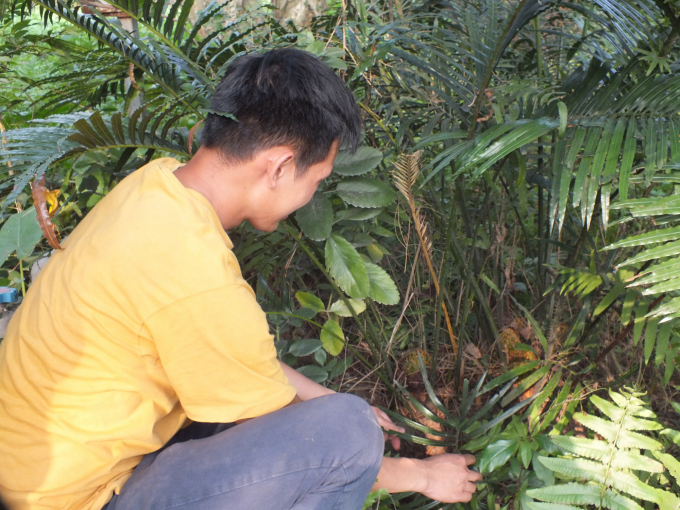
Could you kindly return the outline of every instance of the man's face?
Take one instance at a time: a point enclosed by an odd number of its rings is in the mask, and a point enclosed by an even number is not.
[[[334,161],[339,149],[339,143],[335,141],[328,156],[325,160],[310,166],[304,174],[296,175],[294,171],[288,171],[278,182],[269,195],[259,206],[258,211],[249,220],[255,228],[265,231],[274,231],[277,227],[279,222],[308,203],[318,188],[319,184],[331,174]]]

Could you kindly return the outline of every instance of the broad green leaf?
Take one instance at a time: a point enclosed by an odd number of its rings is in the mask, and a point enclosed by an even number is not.
[[[361,257],[354,247],[344,238],[336,234],[332,234],[326,241],[325,250],[326,265],[328,270],[341,288],[353,298],[360,299],[367,297],[371,288],[370,282],[366,267]]]
[[[532,467],[536,475],[543,484],[547,486],[553,485],[555,483],[555,479],[552,471],[547,468],[540,462],[538,453],[534,451],[532,454]]]
[[[396,285],[388,273],[379,266],[372,263],[364,262],[370,283],[370,288],[368,296],[375,301],[382,304],[391,305],[398,304],[400,297]]]
[[[345,220],[358,221],[363,221],[374,218],[380,214],[384,210],[380,208],[372,208],[368,209],[364,208],[357,208],[351,207],[346,209],[338,211],[336,215],[337,221]]]
[[[577,504],[584,505],[588,504],[595,505],[599,505],[601,494],[601,490],[599,486],[592,484],[568,483],[560,485],[546,487],[535,489],[529,489],[526,494],[533,498],[545,501],[556,503]]]
[[[319,313],[325,311],[325,307],[322,301],[316,296],[310,293],[301,291],[295,293],[296,298],[302,307],[309,308]]]
[[[297,341],[292,344],[288,351],[290,353],[298,357],[306,356],[312,354],[318,350],[322,347],[322,342],[318,339],[303,339]]]
[[[621,318],[621,323],[625,325],[629,323],[635,303],[637,299],[638,292],[634,290],[628,290],[624,299],[622,307]]]
[[[487,446],[482,453],[481,457],[479,458],[478,465],[481,473],[488,473],[492,472],[497,468],[503,465],[516,453],[519,446],[519,441],[515,440],[499,440]]]
[[[334,356],[338,355],[342,350],[345,344],[345,338],[341,327],[336,321],[329,319],[324,325],[320,334],[320,339],[323,345],[323,348],[330,354]]]
[[[345,303],[340,299],[333,303],[328,310],[328,311],[336,314],[342,317],[352,317],[352,313]],[[354,311],[357,315],[361,314],[366,309],[366,305],[364,301],[359,299],[349,299],[351,305]]]
[[[633,337],[634,346],[638,347],[637,346],[643,330],[644,326],[646,322],[646,316],[648,308],[650,303],[645,301],[641,301],[636,308],[635,313]]]
[[[331,202],[322,192],[316,192],[310,202],[296,212],[296,219],[302,230],[309,238],[319,241],[324,240],[330,235],[333,223],[333,211]]]
[[[10,216],[0,230],[0,264],[4,263],[11,254],[16,252],[17,258],[23,259],[32,253],[37,243],[42,239],[43,235],[40,227],[38,223],[35,208],[32,207],[21,212],[10,215]]]
[[[383,207],[392,203],[397,196],[390,186],[381,180],[373,178],[360,178],[356,179],[342,181],[337,185],[336,190],[337,194],[347,203],[356,207],[369,208]]]
[[[519,457],[525,469],[528,469],[532,458],[532,450],[528,442],[522,441],[519,448]]]
[[[382,152],[371,147],[361,146],[354,154],[350,154],[349,151],[340,151],[337,156],[334,163],[334,172],[340,175],[347,176],[355,176],[362,175],[372,170],[382,161],[383,157]]]
[[[326,381],[328,378],[328,372],[321,367],[314,365],[308,365],[296,369],[297,371],[313,381],[319,383]]]

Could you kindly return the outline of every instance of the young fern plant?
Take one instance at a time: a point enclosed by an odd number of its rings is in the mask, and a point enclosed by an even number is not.
[[[628,388],[619,392],[608,391],[612,402],[591,395],[590,400],[603,414],[604,418],[577,412],[572,418],[604,439],[593,439],[568,436],[554,436],[552,442],[567,454],[562,458],[539,457],[540,463],[561,476],[567,483],[529,490],[526,495],[543,502],[528,503],[532,510],[577,510],[581,507],[607,508],[611,510],[643,510],[641,502],[650,502],[661,510],[679,510],[680,499],[672,489],[671,482],[663,473],[667,469],[680,484],[680,464],[672,455],[662,452],[663,444],[642,432],[662,430],[662,425],[655,420],[656,416],[639,397],[644,395]],[[664,482],[669,490],[660,487]]]

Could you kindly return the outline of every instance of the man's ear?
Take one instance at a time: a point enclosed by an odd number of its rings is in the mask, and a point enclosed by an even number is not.
[[[295,154],[293,150],[288,147],[281,146],[272,148],[268,151],[267,164],[267,179],[269,187],[273,189],[279,184],[281,180],[289,177],[294,178],[296,169],[295,160]]]

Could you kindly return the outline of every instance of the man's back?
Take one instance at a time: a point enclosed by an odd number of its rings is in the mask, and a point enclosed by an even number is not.
[[[97,509],[107,502],[114,490],[118,492],[142,457],[164,445],[186,421],[185,407],[193,419],[211,419],[215,410],[203,409],[198,395],[222,390],[223,395],[206,395],[206,403],[223,404],[229,399],[226,376],[191,377],[220,355],[219,340],[196,329],[197,338],[190,338],[191,324],[213,308],[246,306],[234,312],[259,325],[257,331],[246,334],[262,339],[265,353],[275,362],[275,353],[268,351],[266,323],[241,275],[228,239],[208,202],[195,192],[188,190],[171,174],[178,163],[171,159],[158,160],[124,180],[87,216],[41,272],[12,321],[0,349],[0,457],[4,458],[0,478],[0,491],[14,509]],[[290,399],[292,390],[273,365],[264,369],[278,381],[272,398]],[[242,410],[226,407],[217,418],[238,418]],[[284,405],[265,402],[265,412]],[[201,354],[192,360],[192,348]],[[254,396],[245,390],[243,400]],[[211,390],[203,385],[219,386]]]

